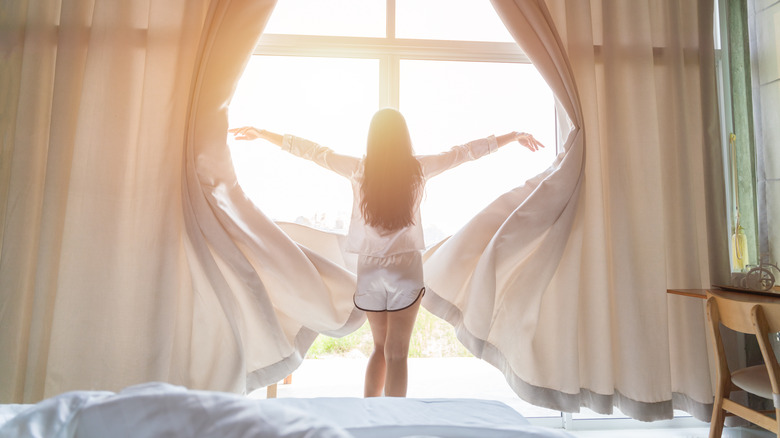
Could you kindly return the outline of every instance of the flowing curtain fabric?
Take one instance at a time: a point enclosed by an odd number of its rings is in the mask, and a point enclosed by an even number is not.
[[[476,216],[460,231],[426,256],[426,280],[431,290],[424,303],[430,310],[453,324],[460,338],[471,352],[498,367],[518,394],[533,403],[570,411],[578,409],[579,403],[565,403],[561,396],[570,389],[571,356],[577,351],[577,326],[566,327],[567,321],[576,310],[578,290],[553,279],[567,244],[575,218],[583,178],[585,143],[582,113],[576,86],[566,55],[543,2],[526,1],[516,4],[495,2],[496,8],[519,43],[553,90],[569,128],[560,146],[561,152],[551,167],[525,184],[501,196]]]
[[[493,0],[494,6],[517,41],[545,77],[573,126],[564,147],[566,154],[551,170],[498,200],[427,259],[427,278],[436,294],[430,308],[456,325],[460,339],[474,352],[501,369],[516,392],[533,403],[573,412],[584,406],[606,414],[615,406],[633,417],[645,420],[671,418],[673,408],[685,409],[701,419],[709,419],[712,391],[701,301],[667,297],[666,288],[708,288],[710,279],[727,272],[716,113],[712,35],[712,1],[628,1]],[[583,152],[586,157],[580,190],[569,181],[578,174]]]
[[[264,215],[245,195],[238,184],[226,143],[227,107],[239,78],[271,11],[272,2],[226,2],[220,2],[202,42],[192,87],[191,105],[185,138],[184,165],[184,221],[193,251],[189,252],[189,268],[198,279],[193,285],[196,296],[201,291],[212,300],[203,318],[215,318],[225,323],[223,338],[212,339],[216,346],[228,340],[233,343],[227,359],[236,369],[223,375],[239,378],[240,390],[247,391],[279,381],[297,367],[318,333],[339,337],[355,330],[366,320],[364,314],[353,306],[352,297],[355,287],[355,275],[348,269],[340,248],[343,236],[315,232],[316,239],[306,239],[309,246],[300,246],[290,236],[312,234],[292,227],[287,233]],[[212,324],[205,324],[204,331],[211,330]]]

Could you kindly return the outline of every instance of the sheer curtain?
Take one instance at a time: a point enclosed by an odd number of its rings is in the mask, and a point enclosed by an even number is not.
[[[352,306],[354,279],[349,258],[339,248],[344,237],[271,222],[245,197],[237,183],[226,145],[227,102],[274,5],[272,0],[219,0],[116,3],[108,0],[30,1],[2,5],[1,111],[0,216],[0,402],[29,402],[72,389],[118,389],[137,382],[162,380],[191,387],[243,392],[277,381],[296,368],[317,333],[340,335],[356,329],[365,317]],[[584,2],[494,1],[507,26],[549,82],[571,124],[562,141],[564,151],[549,170],[498,199],[448,241],[426,254],[426,273],[431,289],[423,304],[455,325],[463,342],[474,352],[500,368],[517,393],[535,403],[572,411],[583,405],[605,412],[614,404],[638,419],[670,417],[673,400],[697,410],[712,400],[700,303],[666,299],[665,288],[708,286],[711,269],[708,254],[718,253],[716,203],[703,200],[717,176],[717,160],[705,146],[714,144],[706,2]]]

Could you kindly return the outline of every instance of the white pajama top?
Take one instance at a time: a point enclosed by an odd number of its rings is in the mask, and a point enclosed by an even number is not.
[[[284,135],[282,149],[302,158],[310,160],[349,179],[353,189],[353,204],[350,224],[347,236],[346,251],[372,257],[383,257],[425,249],[420,214],[420,205],[423,193],[418,194],[415,206],[413,224],[397,230],[390,231],[366,225],[360,210],[360,183],[363,172],[363,159],[336,153],[331,149],[305,139],[289,135]],[[421,165],[424,181],[464,162],[476,159],[496,150],[498,146],[495,136],[485,138],[460,145],[439,154],[415,156]]]

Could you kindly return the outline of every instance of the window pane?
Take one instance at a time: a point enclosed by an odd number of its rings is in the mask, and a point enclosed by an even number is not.
[[[396,37],[401,38],[447,40],[463,40],[505,42],[510,42],[514,41],[496,13],[489,0],[396,0]]]
[[[342,36],[385,37],[385,24],[386,6],[384,0],[279,0],[270,18],[265,33],[312,35]]]
[[[549,166],[555,157],[555,113],[552,93],[532,64],[521,64],[427,61],[410,61],[401,62],[400,105],[409,125],[416,154],[435,154],[456,145],[493,134],[498,135],[513,131],[526,131],[531,133],[547,147],[533,153],[515,143],[511,143],[500,150],[475,162],[468,162],[432,179],[427,185],[422,214],[426,229],[426,243],[431,244],[456,231],[477,213],[500,195],[520,185]]]
[[[346,155],[363,156],[365,149],[365,140],[370,119],[378,106],[379,60],[254,56],[242,76],[230,106],[229,120],[231,127],[249,125],[279,133],[291,133],[318,142]],[[346,179],[261,140],[250,142],[232,140],[231,135],[229,143],[238,180],[245,192],[269,217],[276,220],[311,224],[321,228],[345,230],[351,211],[351,187]]]

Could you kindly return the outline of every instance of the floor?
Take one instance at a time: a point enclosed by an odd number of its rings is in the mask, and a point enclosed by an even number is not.
[[[615,438],[620,437],[643,438],[708,438],[709,424],[696,420],[680,412],[680,417],[665,422],[643,423],[615,414],[611,418],[586,411],[564,418],[559,412],[537,407],[519,399],[509,387],[499,371],[485,362],[475,358],[433,358],[429,359],[409,359],[409,387],[407,396],[417,398],[470,398],[498,400],[516,409],[533,423],[553,427],[562,427],[565,421],[572,436],[586,438]],[[278,384],[277,397],[362,397],[362,382],[366,359],[360,358],[307,359],[294,373],[291,384]],[[723,438],[761,438],[775,436],[767,432],[733,428],[726,428]],[[266,397],[266,390],[262,389],[251,393],[250,397],[262,398]]]

